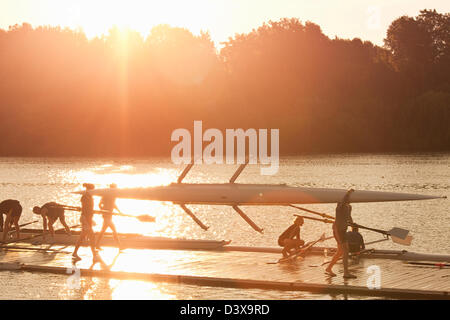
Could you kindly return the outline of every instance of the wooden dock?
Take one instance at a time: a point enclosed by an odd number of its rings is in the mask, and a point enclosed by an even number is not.
[[[247,289],[254,288],[271,290],[304,291],[323,294],[334,294],[338,293],[361,296],[371,296],[413,299],[450,299],[450,267],[443,266],[410,264],[406,262],[386,259],[363,259],[351,262],[350,269],[359,278],[346,280],[342,279],[342,264],[336,265],[334,269],[338,277],[329,277],[324,274],[324,267],[319,265],[324,261],[324,257],[319,255],[309,256],[305,259],[291,263],[269,264],[278,260],[280,254],[262,252],[158,250],[142,250],[128,249],[119,254],[117,248],[105,248],[100,254],[105,263],[92,266],[91,251],[86,248],[81,248],[80,255],[83,259],[75,265],[80,271],[82,277],[104,277],[157,282],[161,281],[199,285]],[[52,246],[49,252],[49,245],[34,246],[18,242],[15,249],[1,249],[0,254],[0,270],[56,273],[69,275],[72,268],[71,254],[73,247]],[[379,269],[380,288],[369,289],[367,283],[372,274],[368,271],[372,265]]]

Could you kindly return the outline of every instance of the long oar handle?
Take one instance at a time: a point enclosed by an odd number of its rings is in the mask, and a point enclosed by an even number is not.
[[[365,246],[381,242],[389,240],[389,238],[387,237],[379,240],[371,241],[363,244],[365,245]]]
[[[289,204],[289,206],[297,209],[300,210],[314,214],[318,215],[322,217],[334,220],[335,218],[333,216],[323,213],[318,212],[304,208],[296,206],[295,205]]]
[[[368,230],[384,234],[384,235],[388,235],[390,234],[386,231],[372,228],[367,227],[354,223],[350,223],[349,225],[353,227],[357,227],[359,228]]]
[[[314,220],[314,221],[318,221],[326,223],[332,223],[335,221],[328,219],[324,219],[316,218],[305,216],[294,214],[294,216],[301,217],[305,219]]]
[[[317,240],[310,242],[304,245],[303,247],[305,247],[312,244],[312,243],[316,244],[315,243],[323,241],[329,240],[334,238],[334,236],[327,236],[329,237],[324,237],[323,239],[321,238]]]
[[[58,205],[60,206],[51,206],[51,208],[62,208],[66,210],[77,211],[82,211],[82,208],[78,206]],[[110,213],[109,211],[103,210],[93,210],[94,213]]]
[[[19,225],[19,228],[21,228],[25,226],[39,222],[39,220],[35,220],[35,221],[30,222],[22,224],[23,225]],[[13,233],[17,231],[15,228],[11,230],[8,233],[8,235]]]
[[[126,217],[135,218],[141,221],[142,222],[153,222],[156,220],[155,217],[148,215],[142,214],[144,215],[134,215],[122,213],[115,213],[110,211],[104,210],[93,210],[94,215],[95,214],[99,214],[106,215],[104,214],[110,215],[121,216]],[[72,206],[68,206],[62,205],[64,206],[58,206],[60,207],[66,209],[64,210],[81,211],[81,207]]]

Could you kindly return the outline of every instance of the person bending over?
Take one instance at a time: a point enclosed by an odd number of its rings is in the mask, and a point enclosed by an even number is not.
[[[65,229],[65,230],[68,235],[72,235],[70,229],[65,220],[65,211],[62,206],[55,202],[49,202],[40,207],[36,205],[33,209],[33,213],[42,216],[43,220],[43,226],[44,240],[45,238],[45,234],[49,229],[52,239],[54,238],[54,230],[53,225],[58,219]]]
[[[20,237],[20,233],[19,220],[21,216],[22,212],[22,207],[19,201],[11,199],[7,199],[0,203],[0,227],[3,234],[2,241],[5,242],[7,236],[13,225],[15,226],[17,239],[21,238]],[[5,221],[3,221],[3,215],[6,215]]]

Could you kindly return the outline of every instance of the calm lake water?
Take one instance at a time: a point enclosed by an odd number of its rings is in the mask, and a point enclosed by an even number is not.
[[[249,164],[238,179],[237,183],[285,183],[293,186],[341,188],[415,193],[450,197],[450,154],[425,154],[421,155],[338,155],[291,157],[281,159],[279,173],[273,176],[261,176],[259,166]],[[79,206],[79,196],[70,192],[82,189],[82,182],[92,182],[99,188],[106,187],[114,181],[119,187],[152,186],[175,182],[183,167],[172,164],[170,159],[86,159],[0,158],[0,194],[2,199],[19,199],[23,207],[21,224],[36,219],[31,211],[32,207],[50,201]],[[157,222],[144,224],[129,218],[114,218],[119,231],[177,238],[232,240],[233,245],[262,246],[275,246],[278,235],[292,223],[295,209],[282,207],[242,207],[249,217],[264,230],[263,234],[256,233],[232,208],[220,206],[190,206],[191,210],[211,229],[205,232],[194,223],[180,208],[169,203],[117,199],[117,203],[122,212],[133,214],[150,214],[156,217]],[[450,254],[450,219],[448,198],[423,201],[353,204],[353,217],[356,223],[376,228],[388,230],[395,226],[410,230],[414,238],[410,251],[441,253]],[[280,299],[319,298],[313,295],[259,290],[238,290],[218,288],[195,288],[177,285],[141,283],[148,294],[140,297],[146,299],[156,298],[152,293],[155,287],[165,293],[158,298],[167,299]],[[227,182],[239,165],[195,165],[183,182],[196,183],[216,183]],[[307,221],[302,229],[302,237],[308,241],[318,237],[324,232],[331,234],[331,226],[318,222]],[[114,298],[115,296],[104,295],[100,288],[97,294],[66,297],[49,292],[40,294],[40,298]],[[28,283],[35,283],[38,291],[40,279],[47,277],[63,282],[64,276],[37,275],[27,274]],[[334,214],[335,205],[304,205],[311,209]],[[7,285],[11,278],[26,277],[0,271],[0,284]],[[78,213],[66,212],[66,219],[70,225],[78,224]],[[405,249],[389,241],[377,244],[377,248],[394,249]],[[377,233],[362,231],[366,242],[382,238]],[[2,298],[19,298],[10,292]],[[102,218],[97,218],[97,230],[101,227]],[[325,245],[335,246],[334,242],[330,240]],[[41,223],[32,225],[36,228],[42,228]]]

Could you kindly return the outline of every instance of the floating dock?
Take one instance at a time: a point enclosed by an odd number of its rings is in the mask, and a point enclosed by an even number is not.
[[[92,266],[92,257],[89,249],[84,247],[80,251],[81,261],[75,265],[80,272],[81,277],[104,277],[118,279],[158,282],[171,282],[203,286],[213,286],[246,289],[257,289],[291,291],[304,291],[321,294],[340,294],[358,296],[383,297],[406,299],[450,299],[450,268],[447,263],[427,262],[414,263],[392,259],[374,258],[361,258],[350,263],[350,270],[359,278],[346,280],[342,278],[342,264],[338,263],[334,269],[338,276],[330,277],[324,274],[324,266],[320,266],[325,259],[323,255],[315,254],[294,262],[278,264],[274,263],[281,257],[278,253],[216,250],[211,251],[197,250],[185,250],[127,249],[121,253],[115,248],[105,248],[100,253],[104,262]],[[47,245],[36,246],[24,243],[15,243],[13,248],[3,248],[0,252],[0,270],[20,272],[70,274],[73,269],[71,256],[73,246]],[[373,267],[379,271],[379,287],[369,288]]]

